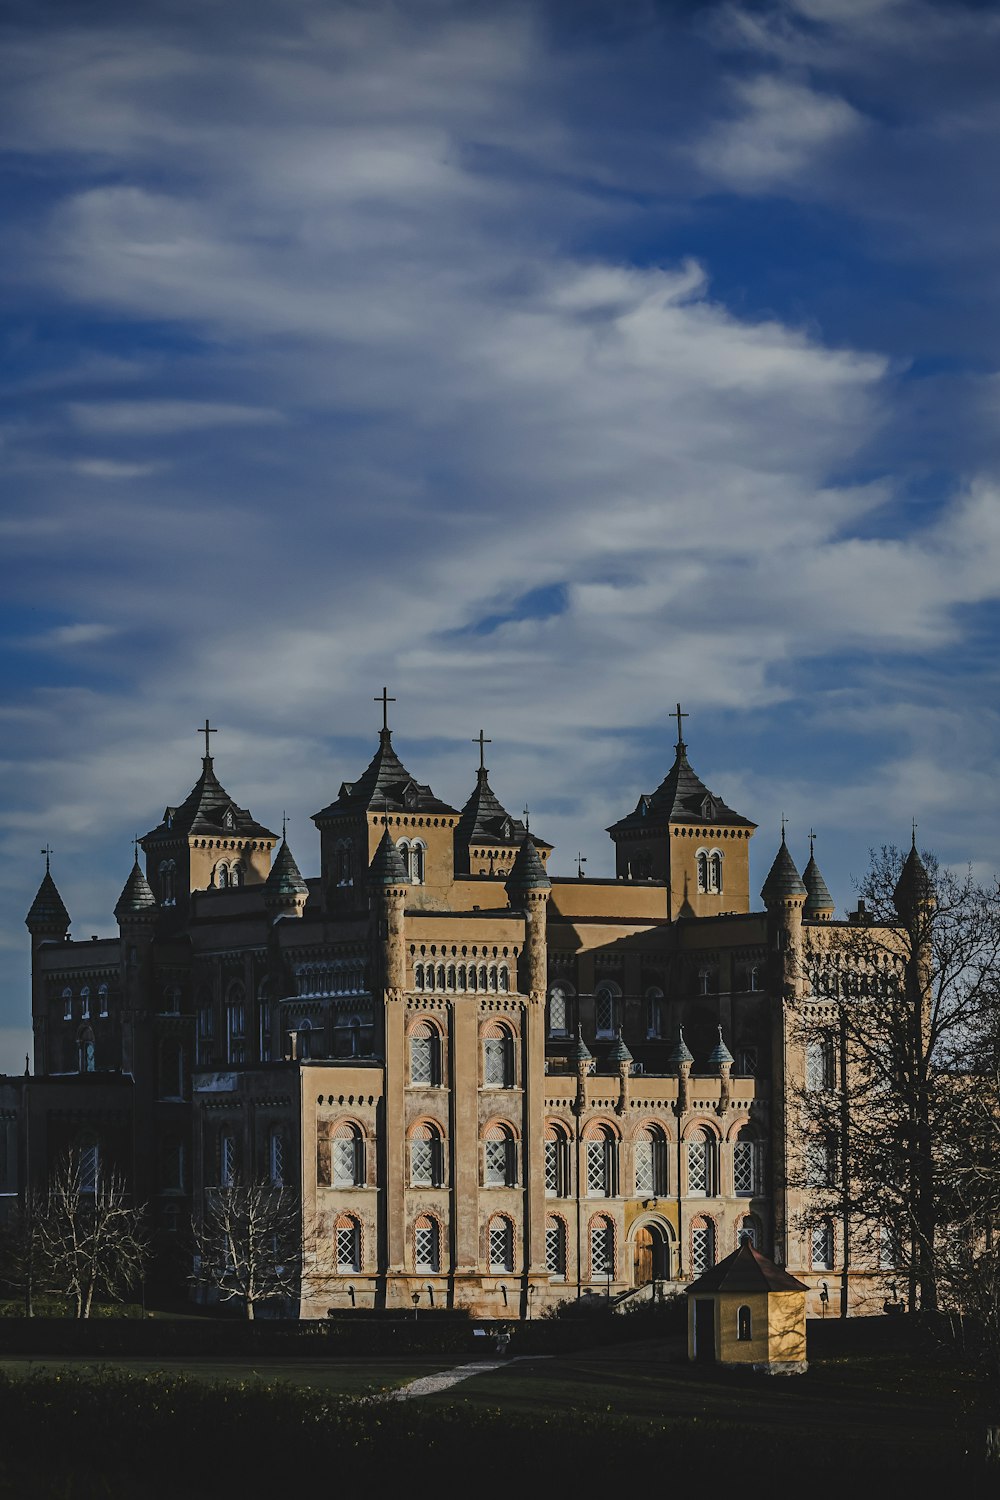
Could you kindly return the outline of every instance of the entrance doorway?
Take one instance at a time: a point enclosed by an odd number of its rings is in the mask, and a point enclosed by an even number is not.
[[[634,1271],[633,1284],[637,1287],[653,1281],[667,1278],[669,1273],[668,1244],[662,1232],[657,1225],[643,1225],[636,1232],[634,1240]]]
[[[715,1362],[715,1302],[709,1299],[695,1299],[695,1357],[698,1362]]]

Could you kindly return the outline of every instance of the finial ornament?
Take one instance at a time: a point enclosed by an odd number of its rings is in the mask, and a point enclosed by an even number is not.
[[[138,836],[134,834],[132,842],[133,846],[134,862],[138,864],[138,851],[139,843]]]
[[[526,832],[530,832],[530,824],[529,820],[530,816],[528,805],[525,805],[523,812],[524,823]]]
[[[677,721],[677,747],[679,748],[684,744],[682,730],[682,719],[689,716],[689,714],[682,712],[679,701],[676,705],[674,716]]]
[[[283,810],[282,819],[282,840],[286,841],[288,814]]]
[[[484,736],[484,731],[481,729],[478,736],[474,739],[473,743],[478,743],[480,748],[480,764],[479,768],[481,772],[486,770],[484,754],[484,748],[486,744],[491,744],[492,740]]]
[[[50,857],[54,850],[52,850],[50,846],[46,845],[40,852],[46,857],[46,874],[50,873]]]
[[[578,879],[584,879],[583,865],[587,862],[587,857],[582,854],[582,852],[578,852],[577,860],[578,864]]]
[[[814,852],[814,843],[816,835],[814,830],[810,829],[809,836],[808,834],[810,845],[810,856],[812,859]]]
[[[916,830],[918,825],[916,820],[912,819],[912,834],[911,832],[912,847],[916,850]]]
[[[786,828],[787,820],[783,812],[781,815],[781,841],[784,845],[786,838]]]
[[[382,703],[383,709],[383,732],[388,731],[388,704],[396,702],[395,698],[388,695],[387,691],[387,687],[384,686],[382,695],[376,696],[373,701]]]
[[[205,735],[205,758],[210,760],[211,754],[209,736],[213,733],[219,732],[215,728],[211,727],[207,717],[204,726],[199,728],[198,733]]]

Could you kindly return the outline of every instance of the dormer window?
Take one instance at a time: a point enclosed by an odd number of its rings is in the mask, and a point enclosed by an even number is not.
[[[716,805],[715,800],[711,795],[707,795],[703,800],[702,807],[702,817],[708,821],[714,821],[716,817]]]
[[[409,809],[415,806],[417,799],[417,791],[415,786],[411,781],[405,785],[402,799],[405,807]]]
[[[502,826],[502,837],[505,839],[510,839],[512,835],[512,825],[509,819],[506,819]]]
[[[226,828],[232,830],[235,826],[235,818],[231,808],[227,808],[224,815],[223,821]]]

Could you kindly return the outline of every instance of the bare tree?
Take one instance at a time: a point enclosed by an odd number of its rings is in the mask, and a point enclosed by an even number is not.
[[[806,1053],[806,1079],[799,1098],[805,1140],[800,1183],[809,1193],[808,1221],[827,1214],[841,1223],[843,1273],[841,1309],[845,1315],[848,1267],[901,1270],[906,1278],[910,1310],[937,1308],[939,1271],[961,1203],[956,1195],[957,1171],[966,1159],[975,1046],[986,1019],[995,1015],[1000,977],[1000,885],[985,886],[939,865],[931,855],[921,859],[914,846],[904,860],[891,846],[875,853],[861,888],[860,914],[847,931],[818,927],[810,931],[803,953],[812,992],[804,1007],[801,1037]]]
[[[254,1319],[258,1304],[295,1294],[298,1288],[300,1228],[297,1196],[289,1189],[266,1181],[243,1183],[239,1181],[206,1191],[203,1216],[192,1224],[195,1247],[193,1279],[200,1287],[214,1291],[222,1302],[236,1301],[244,1306],[247,1319]]]
[[[0,1274],[7,1285],[22,1297],[25,1316],[34,1317],[34,1298],[37,1291],[46,1288],[46,1264],[41,1226],[45,1211],[45,1197],[31,1188],[25,1190],[4,1226],[0,1240]]]
[[[34,1221],[41,1272],[47,1289],[68,1297],[78,1318],[89,1318],[96,1295],[122,1301],[141,1278],[149,1256],[143,1209],[131,1205],[123,1177],[116,1172],[103,1172],[85,1151],[72,1150],[52,1175]]]

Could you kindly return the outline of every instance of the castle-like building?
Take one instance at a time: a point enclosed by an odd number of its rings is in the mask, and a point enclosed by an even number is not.
[[[762,889],[763,910],[751,910],[749,848],[756,826],[704,786],[689,761],[678,708],[676,754],[660,785],[611,826],[617,875],[606,880],[549,875],[550,846],[502,806],[490,786],[482,734],[475,784],[460,810],[439,798],[401,763],[385,717],[371,764],[313,817],[320,836],[321,876],[303,880],[289,844],[238,804],[219,782],[208,742],[196,786],[145,835],[115,910],[118,936],[77,940],[49,868],[26,918],[32,941],[33,1075],[0,1086],[0,1110],[21,1154],[20,1178],[39,1182],[62,1150],[79,1147],[86,1177],[114,1164],[151,1209],[162,1266],[213,1187],[260,1178],[296,1189],[301,1214],[302,1272],[296,1311],[309,1318],[352,1308],[466,1305],[482,1316],[533,1316],[566,1297],[639,1295],[696,1276],[748,1240],[810,1286],[811,1312],[838,1275],[844,1250],[833,1219],[810,1220],[798,1097],[823,1082],[797,1028],[801,1013],[817,1002],[808,954],[849,951],[859,915],[840,922],[813,855],[800,876],[783,837]],[[874,1265],[851,1271],[850,1306],[881,1302]]]

